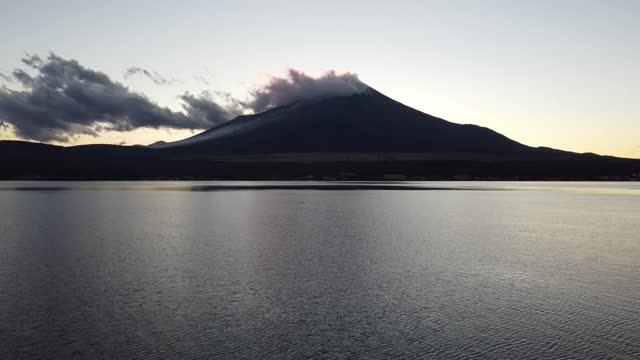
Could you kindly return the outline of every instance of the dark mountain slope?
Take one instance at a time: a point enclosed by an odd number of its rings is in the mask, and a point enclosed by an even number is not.
[[[489,129],[473,125],[462,125],[449,122],[415,110],[370,89],[368,93],[326,99],[318,101],[302,102],[255,115],[241,116],[227,123],[211,129],[186,141],[163,145],[162,147],[191,152],[214,154],[250,154],[319,152],[362,153],[480,152],[485,153],[502,153],[525,152],[533,150]]]

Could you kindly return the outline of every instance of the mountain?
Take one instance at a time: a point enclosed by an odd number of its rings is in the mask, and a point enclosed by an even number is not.
[[[0,179],[257,179],[339,178],[364,179],[402,178],[429,179],[528,179],[532,180],[631,179],[640,177],[640,161],[526,146],[484,127],[452,123],[408,107],[370,88],[364,92],[351,95],[300,101],[253,115],[243,115],[187,139],[174,142],[158,142],[146,147],[139,146],[92,145],[65,147],[14,141],[0,141]]]
[[[492,130],[474,125],[463,125],[454,123],[426,114],[402,104],[370,88],[366,92],[345,96],[312,101],[302,101],[289,105],[275,108],[259,114],[240,116],[233,120],[215,127],[193,137],[172,143],[155,144],[151,147],[210,154],[247,154],[324,152],[329,153],[437,153],[443,152],[508,154],[528,152],[531,148],[514,141]]]

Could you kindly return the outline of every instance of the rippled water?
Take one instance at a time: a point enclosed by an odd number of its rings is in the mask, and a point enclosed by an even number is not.
[[[131,183],[0,182],[0,357],[10,359],[176,358],[181,359],[239,358],[351,358],[640,359],[640,183],[256,183],[151,182]]]

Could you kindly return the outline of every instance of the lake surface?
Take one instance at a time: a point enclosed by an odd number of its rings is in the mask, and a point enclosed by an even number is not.
[[[163,182],[0,182],[0,357],[10,359],[98,359],[325,358],[640,359],[640,183],[543,183],[463,182],[333,183]]]

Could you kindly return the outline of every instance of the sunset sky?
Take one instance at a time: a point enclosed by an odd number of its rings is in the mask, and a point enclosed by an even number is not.
[[[21,62],[28,53],[45,59],[52,52],[63,59],[74,59],[85,68],[105,73],[109,78],[136,93],[145,94],[152,102],[177,112],[182,111],[180,94],[228,92],[236,99],[247,99],[251,90],[268,80],[267,74],[282,76],[289,67],[317,76],[329,70],[356,73],[361,81],[398,101],[432,115],[459,123],[470,123],[488,127],[527,145],[640,158],[640,1],[567,1],[470,1],[240,1],[55,1],[3,0],[0,6],[0,33],[2,37],[0,56],[0,88],[24,91],[11,75],[15,69],[31,70]],[[148,144],[160,140],[178,140],[201,130],[138,128],[132,131],[97,131],[97,136],[81,135],[64,145],[90,143]],[[161,81],[153,81],[148,76],[125,74],[132,67],[148,70]],[[11,125],[0,126],[0,139],[16,139]],[[12,124],[16,119],[0,118],[1,123]]]

